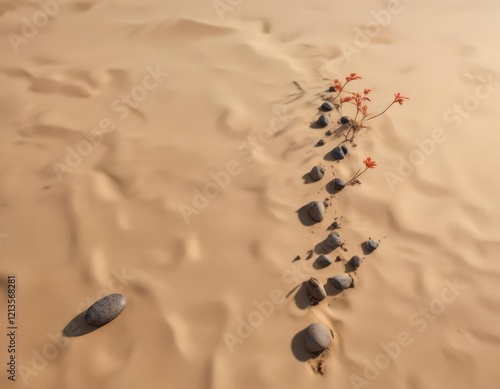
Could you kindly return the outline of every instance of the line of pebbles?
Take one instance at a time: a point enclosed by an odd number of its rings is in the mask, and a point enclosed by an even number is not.
[[[319,357],[324,351],[328,349],[333,339],[333,331],[323,323],[315,322],[307,327],[305,333],[305,348],[315,357]],[[306,283],[306,290],[312,306],[317,305],[327,297],[325,286],[318,278],[311,277]],[[312,201],[306,207],[307,215],[316,223],[322,222],[329,203],[328,199],[324,201]],[[350,274],[344,273],[328,278],[327,283],[330,282],[339,293],[354,286],[354,281]],[[338,232],[334,231],[328,235],[321,244],[326,251],[331,252],[338,248],[346,249]],[[343,160],[350,151],[342,144],[332,149],[330,153],[334,160]],[[311,170],[309,175],[313,181],[320,181],[325,176],[325,167],[316,164]],[[363,262],[363,257],[354,254],[347,263],[347,268],[357,270]],[[328,255],[322,254],[315,260],[319,268],[325,268],[331,265],[332,261]],[[378,248],[379,243],[370,238],[363,243],[366,253],[370,253]],[[323,112],[315,122],[315,127],[325,128],[330,122],[328,116]],[[340,191],[345,188],[346,182],[339,178],[334,178],[332,184],[335,191]],[[327,112],[334,110],[334,105],[328,101],[324,101],[320,107],[320,111]],[[347,126],[353,120],[346,116],[342,116],[337,123]],[[340,228],[340,224],[336,221],[330,226],[334,229]],[[322,360],[320,360],[317,371],[323,373]],[[326,143],[321,139],[315,146],[321,146]],[[329,136],[334,133],[328,129],[325,135]],[[336,261],[341,259],[339,255]]]

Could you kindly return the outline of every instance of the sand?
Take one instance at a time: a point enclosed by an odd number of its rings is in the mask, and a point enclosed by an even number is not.
[[[500,182],[494,168],[500,161],[495,114],[499,105],[498,5],[493,1],[402,1],[398,4],[368,0],[361,4],[326,0],[293,2],[245,1],[78,1],[40,2],[19,0],[0,4],[0,76],[3,86],[0,96],[0,189],[1,322],[7,326],[7,275],[17,276],[17,386],[40,388],[290,388],[496,388],[500,378],[496,358],[500,338],[498,313]],[[373,88],[371,112],[380,112],[398,91],[411,100],[393,107],[360,133],[347,159],[338,164],[323,158],[342,139],[310,126],[330,82],[352,72],[362,75],[352,89]],[[309,309],[301,283],[313,276],[321,281],[344,272],[344,263],[353,255],[363,255],[360,244],[370,237],[382,242],[353,275],[355,287],[328,298]],[[66,338],[60,335],[66,326],[96,300],[109,293],[124,293],[129,303],[119,317],[102,328]],[[321,224],[303,225],[296,211],[309,202],[331,197],[325,185],[335,177],[349,178],[369,155],[379,164],[360,178],[362,183],[335,194]],[[336,216],[347,252],[338,251],[343,260],[318,271],[307,253],[325,239]],[[333,328],[334,340],[319,362],[303,351],[303,329],[316,320]],[[323,180],[306,184],[303,177],[319,162],[328,169]],[[0,387],[7,387],[7,337],[2,337]],[[325,146],[312,147],[323,136]]]

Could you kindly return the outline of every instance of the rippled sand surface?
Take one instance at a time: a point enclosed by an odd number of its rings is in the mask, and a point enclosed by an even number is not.
[[[500,162],[496,113],[500,104],[499,9],[496,1],[415,1],[354,3],[322,0],[281,2],[255,1],[43,1],[15,0],[0,4],[0,138],[0,233],[2,322],[6,316],[6,278],[17,276],[17,386],[39,388],[273,388],[497,388],[500,377],[497,366],[500,331],[499,308],[500,182],[495,168]],[[380,112],[398,91],[411,100],[393,107],[360,133],[346,160],[336,164],[326,154],[343,139],[340,131],[325,137],[325,129],[310,128],[331,80],[355,72],[363,76],[351,89],[373,88],[370,112]],[[93,302],[109,293],[124,293],[129,303],[121,315],[105,327],[67,337],[61,332]],[[309,307],[302,283],[313,276],[325,283],[328,277],[344,272],[345,262],[356,253],[366,260],[353,275],[355,287],[339,294],[327,287],[330,296],[316,307]],[[342,225],[339,231],[348,251],[336,250],[342,259],[324,270],[315,269],[308,253],[324,240],[334,219]],[[320,359],[311,358],[303,348],[304,328],[318,320],[333,329],[334,341]],[[334,177],[350,178],[368,155],[379,165],[362,176],[361,183],[332,196],[328,185]],[[305,224],[297,211],[312,200],[332,199],[323,223]],[[328,169],[322,181],[310,183],[306,174],[319,162]],[[370,237],[382,241],[378,250],[365,256],[360,245]],[[3,367],[8,357],[4,337],[0,353]],[[335,130],[338,113],[331,113],[329,129]],[[2,369],[1,386],[9,384]],[[323,137],[325,146],[313,147]]]

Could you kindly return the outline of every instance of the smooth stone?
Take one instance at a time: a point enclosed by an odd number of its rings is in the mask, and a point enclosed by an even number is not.
[[[333,104],[327,101],[326,101],[321,105],[320,109],[322,109],[324,111],[330,111],[334,108]]]
[[[332,224],[332,227],[335,229],[340,228],[340,224],[336,221],[335,220]]]
[[[332,86],[330,86],[328,90],[330,92],[335,92],[336,91],[334,87]]]
[[[325,114],[321,114],[318,119],[317,118],[316,124],[321,127],[325,127],[327,126],[329,122],[328,118]]]
[[[325,325],[321,323],[312,323],[307,327],[306,332],[305,346],[308,351],[314,354],[322,352],[328,348],[333,338],[331,330]]]
[[[342,116],[340,119],[340,123],[343,124],[348,124],[352,122],[352,119],[350,117],[346,116]]]
[[[323,139],[320,139],[316,144],[316,146],[323,146],[325,143]]]
[[[340,160],[344,159],[347,154],[348,154],[348,150],[346,146],[338,146],[333,149],[332,149],[331,153],[334,158]]]
[[[324,287],[317,278],[310,278],[310,279],[307,284],[307,293],[313,303],[316,304],[325,299],[327,295]]]
[[[95,326],[101,326],[109,322],[114,319],[122,312],[126,305],[126,297],[120,294],[115,293],[104,297],[96,302],[87,309],[85,316],[85,320],[88,325]]]
[[[363,259],[359,256],[354,256],[350,259],[349,264],[353,269],[357,269],[363,263]]]
[[[339,190],[339,191],[343,189],[346,185],[345,181],[339,178],[335,178],[333,181],[333,185],[335,190]]]
[[[327,130],[325,133],[326,136],[330,136],[334,133],[330,130]]]
[[[320,166],[321,165],[317,165],[313,167],[310,172],[310,175],[313,180],[317,181],[323,178],[325,171],[324,167]]]
[[[314,201],[308,204],[308,213],[311,218],[315,221],[317,222],[321,222],[323,220],[325,209],[324,203],[319,201]]]
[[[366,242],[366,246],[369,251],[372,252],[376,250],[378,248],[379,244],[375,241],[371,239],[370,239]]]
[[[353,283],[353,281],[352,277],[348,274],[340,274],[342,275],[338,275],[331,278],[330,279],[336,289],[343,290],[347,289],[351,287]]]
[[[342,244],[342,242],[340,236],[334,233],[330,233],[325,240],[324,244],[327,249],[332,250],[333,250],[341,246]]]
[[[318,256],[317,260],[316,260],[319,266],[323,268],[324,268],[332,264],[332,262],[330,258],[326,255],[322,254],[323,255]]]

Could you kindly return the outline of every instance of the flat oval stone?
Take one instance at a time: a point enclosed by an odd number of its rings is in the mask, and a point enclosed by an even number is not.
[[[323,285],[321,284],[319,280],[315,278],[312,278],[308,281],[307,286],[307,293],[311,300],[313,304],[316,304],[325,299],[327,295]]]
[[[332,233],[328,235],[324,242],[325,247],[330,250],[333,250],[341,246],[343,244],[339,235],[335,233]]]
[[[334,108],[333,104],[327,101],[325,101],[320,107],[321,110],[326,111],[330,111]]]
[[[340,123],[343,124],[348,124],[352,122],[352,119],[350,117],[346,116],[342,116],[340,119]]]
[[[316,260],[319,266],[323,268],[324,268],[332,264],[332,262],[330,258],[326,255],[322,254],[323,255],[318,256],[317,260]]]
[[[312,179],[316,181],[320,180],[324,176],[325,170],[322,166],[316,165],[311,170],[310,175]]]
[[[346,185],[345,181],[339,178],[335,178],[333,181],[333,185],[334,189],[339,191],[343,189]]]
[[[342,275],[338,275],[331,278],[330,279],[336,289],[343,290],[347,289],[351,287],[353,283],[353,281],[352,277],[348,274],[340,274]]]
[[[376,250],[378,248],[379,244],[375,241],[371,239],[370,239],[366,242],[366,246],[369,251],[372,252]]]
[[[328,118],[325,114],[321,114],[318,119],[317,118],[316,124],[321,127],[325,127],[327,126],[329,122]]]
[[[357,269],[363,263],[363,259],[359,256],[354,256],[350,259],[349,264],[353,269]]]
[[[308,204],[308,213],[311,218],[315,221],[317,222],[321,222],[323,220],[325,209],[324,203],[319,201],[314,201]]]
[[[321,323],[312,323],[307,327],[306,332],[305,343],[306,349],[310,352],[314,354],[322,352],[328,348],[333,338],[331,330],[325,325]]]
[[[342,146],[338,146],[333,149],[332,148],[331,155],[336,159],[341,160],[345,158],[345,157],[348,153],[349,152],[347,147],[343,145]]]
[[[109,322],[117,317],[123,310],[126,305],[126,300],[125,296],[118,294],[111,294],[106,296],[99,300],[89,307],[85,315],[85,320],[88,325],[95,326],[101,326]]]

